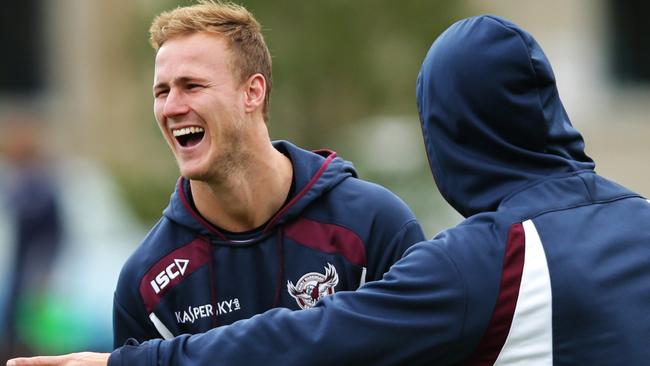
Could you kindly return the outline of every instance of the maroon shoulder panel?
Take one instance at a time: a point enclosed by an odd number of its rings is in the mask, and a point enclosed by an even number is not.
[[[145,305],[148,312],[152,312],[165,293],[182,281],[182,279],[209,262],[211,257],[211,253],[210,244],[202,239],[196,239],[186,245],[175,250],[164,257],[151,267],[141,280],[139,289]]]
[[[300,218],[284,229],[287,237],[305,246],[327,253],[338,253],[342,255],[349,261],[354,264],[365,267],[367,263],[364,243],[357,234],[346,228],[337,225],[322,223],[304,218]]]

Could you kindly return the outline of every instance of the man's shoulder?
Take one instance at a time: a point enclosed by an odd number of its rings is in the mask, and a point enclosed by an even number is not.
[[[374,216],[376,220],[384,222],[388,225],[400,225],[407,221],[415,220],[415,215],[405,201],[396,194],[382,185],[372,182],[356,178],[348,178],[333,190],[332,194],[336,196],[336,200],[345,203],[347,208],[352,212],[368,216]]]
[[[405,230],[405,225],[410,225],[408,230],[421,231],[415,215],[405,202],[395,194],[381,185],[360,179],[349,177],[330,190],[319,203],[320,207],[327,206],[322,211],[334,214],[328,219],[335,223],[348,227],[359,233],[367,233],[360,236],[371,235],[379,238],[384,234],[395,233]],[[424,240],[424,233],[417,237]]]
[[[448,243],[452,247],[456,245],[455,243],[462,242],[483,243],[479,245],[485,245],[491,242],[502,242],[504,237],[506,237],[513,225],[521,224],[525,220],[518,216],[509,212],[489,211],[491,212],[480,213],[466,218],[454,226],[444,230],[435,235],[433,239],[442,239],[441,243]]]
[[[192,236],[180,227],[163,216],[150,230],[133,252],[127,259],[121,270],[119,282],[137,283],[152,266],[159,260],[165,256],[175,248],[179,242],[187,241],[191,241]]]
[[[393,192],[387,188],[379,184],[358,178],[350,177],[343,181],[333,189],[331,193],[337,195],[354,197],[359,200],[363,200],[365,205],[368,207],[376,207],[387,208],[401,206],[406,206],[403,200]]]

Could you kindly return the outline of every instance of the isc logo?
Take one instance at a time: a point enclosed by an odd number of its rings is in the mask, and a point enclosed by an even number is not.
[[[174,262],[167,266],[164,270],[157,274],[154,280],[150,281],[150,283],[156,294],[157,294],[169,284],[171,280],[175,278],[184,274],[187,267],[189,263],[189,259],[174,259]]]

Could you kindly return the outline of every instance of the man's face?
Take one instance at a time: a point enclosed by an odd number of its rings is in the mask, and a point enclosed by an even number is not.
[[[157,122],[178,163],[181,175],[190,179],[208,181],[219,179],[238,163],[244,139],[244,86],[233,73],[231,62],[231,53],[225,40],[217,35],[205,33],[195,33],[190,35],[173,38],[165,42],[159,49],[155,59],[154,92],[154,111]]]

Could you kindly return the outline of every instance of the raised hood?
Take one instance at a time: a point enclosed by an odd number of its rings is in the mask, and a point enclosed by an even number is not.
[[[552,68],[541,48],[531,35],[508,20],[488,15],[464,19],[454,24],[435,41],[426,56],[417,79],[417,102],[426,150],[433,175],[441,194],[458,212],[467,217],[480,212],[494,211],[505,197],[549,176],[594,168],[594,162],[585,154],[583,138],[572,126],[559,97]]]

